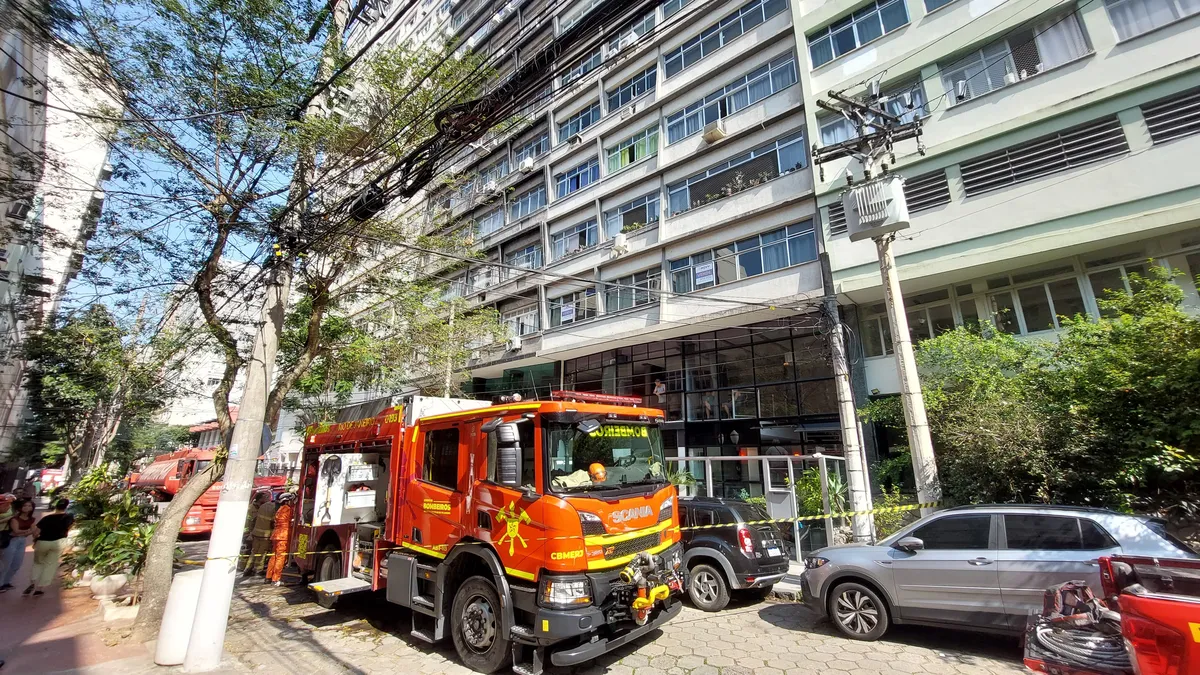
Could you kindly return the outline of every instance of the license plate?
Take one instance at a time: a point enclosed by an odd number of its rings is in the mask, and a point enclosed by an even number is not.
[[[773,547],[767,548],[768,557],[778,557],[782,555],[781,549]]]

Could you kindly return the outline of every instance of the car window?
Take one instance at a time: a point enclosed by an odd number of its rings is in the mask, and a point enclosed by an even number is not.
[[[916,529],[911,535],[922,540],[925,550],[963,549],[988,549],[991,515],[966,515],[964,516],[950,516],[937,519]]]
[[[1007,545],[1008,549],[1029,550],[1082,550],[1082,542],[1077,518],[1039,515],[1016,515],[1010,514],[1004,516]]]
[[[1083,550],[1092,550],[1110,548],[1118,546],[1117,542],[1100,526],[1092,520],[1085,518],[1080,518],[1079,521],[1081,532]]]
[[[692,526],[698,526],[711,525],[715,524],[713,513],[711,510],[703,508],[691,508],[692,516]]]
[[[1150,530],[1173,546],[1181,551],[1191,555],[1198,553],[1193,550],[1184,542],[1168,532],[1165,523],[1157,520],[1149,520],[1144,523]]]
[[[769,516],[759,507],[753,504],[747,503],[732,502],[728,504],[731,510],[739,516],[741,522],[749,522],[769,519]],[[737,520],[731,520],[727,522],[740,522]]]

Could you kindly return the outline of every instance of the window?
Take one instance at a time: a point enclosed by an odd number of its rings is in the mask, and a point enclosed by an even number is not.
[[[558,142],[562,143],[567,141],[572,137],[582,132],[600,119],[600,107],[598,102],[591,106],[575,114],[570,117],[558,127]]]
[[[659,217],[659,193],[644,196],[621,205],[614,209],[604,213],[606,237],[610,239],[619,233],[637,229],[647,224],[657,222]]]
[[[991,515],[970,515],[968,516],[951,516],[940,518],[917,529],[910,535],[922,540],[925,550],[979,550],[988,548],[990,531]]]
[[[501,320],[509,329],[512,336],[521,337],[538,332],[540,328],[539,314],[537,305],[530,306],[506,312],[501,315]]]
[[[598,230],[596,220],[591,219],[551,235],[551,244],[552,250],[551,259],[555,261],[594,246],[598,243]]]
[[[826,63],[901,27],[908,23],[907,12],[903,0],[878,0],[822,29],[807,36],[812,63],[814,68]]]
[[[603,57],[601,48],[598,47],[589,54],[585,56],[564,74],[560,77],[561,86],[565,87],[576,80],[599,67],[602,63]]]
[[[535,482],[536,450],[534,425],[527,420],[519,420],[517,426],[520,445],[522,453],[522,462],[520,482],[523,487],[535,488]],[[487,456],[485,474],[485,480],[497,483],[496,469],[498,465],[498,432],[494,431],[487,434]]]
[[[653,30],[656,24],[656,11],[652,9],[645,15],[631,22],[615,33],[607,44],[608,54],[611,56],[649,32]]]
[[[570,12],[560,19],[560,34],[568,30],[594,9],[601,4],[603,0],[585,0],[577,6],[572,8]]]
[[[1001,151],[963,162],[960,166],[965,193],[969,197],[1088,164],[1128,152],[1129,148],[1124,132],[1117,118],[1113,116],[1087,123],[1007,148]]]
[[[733,158],[677,183],[668,186],[668,213],[675,215],[737,193],[806,166],[805,143],[801,132]]]
[[[592,158],[582,164],[556,176],[557,198],[561,199],[590,185],[599,180],[599,164],[597,158]]]
[[[1134,274],[1144,278],[1148,270],[1145,264],[1125,264],[1113,268],[1088,273],[1088,282],[1094,297],[1098,303],[1107,300],[1112,291],[1131,293],[1135,290],[1129,275]],[[1110,317],[1114,316],[1111,312],[1107,312],[1103,309],[1099,309],[1100,315]]]
[[[658,137],[659,127],[655,125],[621,142],[617,146],[606,149],[607,161],[607,173],[612,174],[640,160],[657,155],[658,147]]]
[[[555,327],[592,318],[596,315],[596,293],[594,287],[549,300],[550,325]]]
[[[1127,40],[1183,18],[1200,12],[1200,4],[1192,0],[1105,0],[1107,12],[1120,40]]]
[[[1198,133],[1200,133],[1200,104],[1200,89],[1196,89],[1140,106],[1153,143],[1157,144]]]
[[[727,44],[785,9],[788,4],[783,0],[754,0],[722,19],[676,49],[664,54],[665,77],[669,78],[688,68]]]
[[[458,488],[459,428],[452,429],[433,430],[426,433],[425,438],[424,461],[422,479],[427,482],[453,490]]]
[[[668,144],[676,142],[701,131],[708,123],[724,118],[760,101],[796,83],[797,79],[795,61],[791,54],[779,58],[754,70],[717,91],[667,117],[667,128]]]
[[[514,222],[524,218],[546,205],[545,185],[540,184],[517,197],[510,205],[510,221]]]
[[[667,0],[667,2],[663,2],[664,16],[668,17],[677,12],[691,2],[691,0]]]
[[[524,160],[528,158],[534,158],[546,152],[549,148],[548,132],[542,132],[540,135],[534,138],[518,147],[514,154],[514,163],[518,165]]]
[[[997,328],[1011,334],[1029,333],[1062,328],[1058,317],[1069,317],[1087,313],[1077,278],[1073,277],[988,295]]]
[[[944,289],[904,299],[907,309],[906,315],[911,341],[915,343],[954,330],[956,323],[948,290]],[[893,349],[891,328],[883,303],[879,303],[864,308],[863,318],[860,322],[860,334],[865,357],[875,357],[893,354]],[[972,317],[964,315],[963,322],[970,321]]]
[[[920,81],[901,87],[893,88],[882,94],[887,100],[882,106],[885,111],[900,119],[903,124],[928,115],[925,96]],[[855,124],[845,117],[827,117],[819,121],[822,145],[828,146],[858,137],[858,132]],[[867,128],[868,134],[876,130],[873,128]]]
[[[656,84],[657,66],[652,66],[642,73],[621,84],[615,89],[607,93],[608,110],[610,113],[620,108],[639,97],[654,90]]]
[[[670,262],[672,289],[675,293],[684,293],[756,276],[817,259],[816,243],[812,220],[807,220],[796,224]]]
[[[1076,14],[1053,18],[1028,28],[1013,31],[1003,38],[967,55],[956,62],[941,68],[944,87],[953,103],[960,103],[1023,80],[1086,55],[1090,49]]]
[[[947,5],[955,0],[925,0],[926,13],[928,13]]]
[[[1088,519],[1060,516],[1005,514],[1004,520],[1008,549],[1025,550],[1092,550],[1109,548],[1117,545],[1107,533],[1094,522]]]
[[[499,230],[504,226],[504,216],[502,208],[497,207],[477,218],[475,222],[475,233],[477,237],[482,237]]]
[[[613,280],[605,289],[605,312],[614,312],[652,303],[658,301],[658,296],[656,292],[659,288],[660,270],[654,269]]]
[[[505,263],[510,266],[519,267],[526,269],[539,269],[542,265],[542,246],[535,244],[524,247],[525,248],[518,250],[509,252],[505,254]]]

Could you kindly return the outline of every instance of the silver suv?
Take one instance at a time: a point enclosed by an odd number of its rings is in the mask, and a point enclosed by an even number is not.
[[[1181,542],[1168,535],[1161,521],[1099,509],[1049,506],[983,505],[947,509],[926,517],[874,545],[852,544],[822,548],[806,558],[801,580],[805,603],[828,617],[841,632],[852,639],[877,640],[892,623],[914,623],[1016,633],[1025,629],[1028,614],[1041,610],[1045,588],[1071,580],[1084,580],[1094,588],[1100,588],[1098,557],[1118,554],[1182,558],[1200,557]]]

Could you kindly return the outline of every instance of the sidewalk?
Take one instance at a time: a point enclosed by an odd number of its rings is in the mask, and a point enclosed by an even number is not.
[[[12,590],[0,595],[0,657],[6,661],[3,673],[51,673],[111,662],[140,654],[141,646],[119,644],[107,634],[108,629],[120,624],[106,624],[101,619],[98,603],[91,598],[90,589],[83,587],[64,589],[57,583],[41,597],[23,596],[22,591],[29,585],[33,552],[30,544]],[[39,499],[39,507],[44,507],[45,499]],[[37,517],[45,514],[40,508]]]

